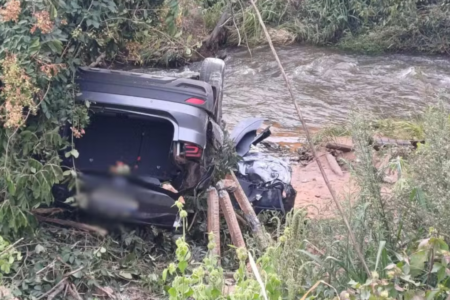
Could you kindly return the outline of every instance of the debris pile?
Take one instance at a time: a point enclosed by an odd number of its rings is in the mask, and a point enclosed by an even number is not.
[[[270,127],[265,128],[259,135],[257,131],[261,126],[264,120],[260,118],[245,119],[235,127],[231,134],[231,138],[236,146],[236,152],[243,158],[238,164],[237,178],[241,187],[252,204],[256,212],[269,209],[280,211],[286,213],[292,209],[295,201],[296,193],[291,184],[291,168],[288,161],[265,153],[250,151],[251,147],[260,143],[271,135]]]

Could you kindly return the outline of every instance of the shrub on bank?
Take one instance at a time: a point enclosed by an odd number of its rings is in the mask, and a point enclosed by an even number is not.
[[[0,73],[2,84],[2,92],[0,96],[0,233],[7,234],[28,227],[33,220],[31,211],[40,205],[52,203],[51,185],[72,177],[73,172],[61,169],[59,155],[60,151],[67,151],[66,156],[77,156],[78,152],[65,150],[71,141],[61,140],[58,129],[68,121],[76,138],[79,136],[87,122],[87,107],[73,104],[78,90],[74,82],[78,65],[97,65],[105,60],[109,61],[136,62],[134,46],[152,36],[151,27],[160,32],[168,31],[167,36],[177,31],[178,5],[162,6],[162,1],[109,0],[89,1],[85,0],[63,1],[33,0],[0,0],[0,36],[2,43],[0,50]]]

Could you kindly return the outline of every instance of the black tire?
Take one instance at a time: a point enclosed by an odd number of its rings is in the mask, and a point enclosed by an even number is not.
[[[224,80],[225,63],[223,60],[215,58],[206,58],[203,62],[201,67],[199,79],[210,84],[214,91],[215,96],[214,103],[214,114],[215,120],[220,126],[222,119],[222,104],[223,100]]]

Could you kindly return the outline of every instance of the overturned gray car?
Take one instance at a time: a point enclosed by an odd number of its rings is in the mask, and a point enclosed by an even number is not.
[[[209,186],[214,170],[214,156],[223,142],[222,121],[223,78],[225,65],[222,60],[208,58],[202,64],[199,76],[190,78],[159,77],[147,74],[89,68],[83,68],[79,70],[78,83],[81,91],[77,100],[82,103],[89,101],[90,122],[83,137],[73,141],[80,156],[76,158],[66,158],[63,163],[69,168],[75,165],[78,176],[76,189],[70,189],[67,183],[53,187],[55,199],[61,203],[73,195],[81,207],[90,212],[121,220],[171,227],[177,223],[178,211],[174,204],[181,196],[202,190]],[[257,136],[256,132],[263,122],[261,118],[245,120],[233,130],[232,136],[238,154],[243,158],[238,167],[238,179],[256,210],[273,209],[285,212],[292,208],[295,192],[290,185],[290,167],[282,161],[270,156],[248,153],[251,144],[256,144],[271,134],[268,128]],[[61,133],[68,138],[72,133],[68,124]]]
[[[99,212],[118,218],[164,226],[172,226],[176,220],[178,211],[174,204],[180,195],[196,189],[202,189],[207,185],[213,171],[209,160],[223,138],[221,130],[224,64],[222,60],[209,58],[204,61],[198,78],[179,78],[157,77],[146,74],[90,68],[84,68],[79,71],[78,82],[81,92],[77,100],[81,102],[90,101],[90,123],[83,138],[75,139],[75,146],[80,155],[75,161],[80,185],[76,196],[82,206],[92,212]],[[63,184],[54,187],[55,200],[63,201],[76,193]],[[110,171],[121,166],[127,166],[127,175],[123,176]],[[71,132],[69,124],[62,134],[69,137]],[[163,189],[164,182],[169,182],[174,189]],[[73,162],[67,159],[64,163],[71,167]]]

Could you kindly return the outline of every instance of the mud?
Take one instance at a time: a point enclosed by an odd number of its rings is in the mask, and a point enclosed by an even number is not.
[[[307,210],[310,217],[315,218],[325,218],[334,216],[336,213],[336,208],[319,168],[318,163],[312,158],[308,159],[308,155],[302,155],[310,161],[301,160],[298,164],[292,165],[292,184],[297,193],[295,204],[295,208],[302,208]],[[352,180],[348,168],[341,162],[344,160],[350,162],[355,159],[354,153],[332,153],[337,156],[337,159],[340,164],[344,175],[340,176],[332,171],[326,157],[327,150],[324,146],[320,146],[317,150],[318,158],[322,165],[330,183],[340,202],[351,201],[356,191],[356,186]],[[352,143],[350,138],[337,138],[332,141],[351,146]],[[306,151],[300,151],[302,154]]]

